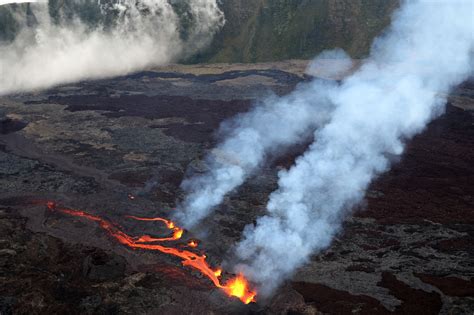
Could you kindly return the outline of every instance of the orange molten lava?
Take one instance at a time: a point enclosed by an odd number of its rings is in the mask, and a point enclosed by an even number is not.
[[[226,283],[226,287],[224,289],[227,293],[228,295],[232,296],[236,296],[240,298],[243,303],[247,304],[255,300],[256,293],[248,291],[248,283],[246,279],[245,279],[243,275],[240,274],[235,278]]]
[[[159,221],[165,223],[166,225],[169,229],[173,229],[175,228],[175,224],[171,221],[166,219],[157,217],[158,218],[145,218],[134,216],[128,215],[127,218],[129,218],[140,221]]]
[[[229,280],[225,284],[221,284],[220,278],[223,270],[219,268],[215,270],[210,267],[206,260],[206,255],[201,255],[187,250],[183,250],[171,247],[167,247],[156,243],[166,241],[173,241],[181,239],[184,230],[178,227],[171,221],[161,218],[144,218],[132,216],[126,216],[129,218],[140,221],[158,221],[164,223],[168,229],[173,231],[172,236],[161,238],[157,238],[147,235],[133,237],[120,230],[116,225],[98,216],[79,210],[58,207],[55,202],[49,201],[46,204],[48,209],[70,215],[87,219],[98,223],[100,227],[105,230],[120,243],[134,249],[142,249],[158,251],[181,258],[183,266],[188,266],[199,271],[210,280],[211,280],[216,287],[222,289],[227,295],[239,298],[243,303],[248,304],[255,301],[256,292],[250,289],[247,281],[242,274]],[[188,242],[188,246],[193,248],[198,246],[197,241],[192,240]]]
[[[198,242],[195,240],[191,240],[188,242],[188,246],[192,248],[196,248],[198,246]]]

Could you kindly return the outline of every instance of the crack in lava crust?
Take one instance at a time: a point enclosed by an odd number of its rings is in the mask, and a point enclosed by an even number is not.
[[[245,277],[240,274],[221,285],[221,280],[222,268],[214,269],[210,267],[206,260],[206,255],[201,255],[188,250],[183,250],[172,247],[168,247],[155,243],[160,242],[180,240],[184,232],[182,228],[176,226],[174,222],[163,218],[144,218],[132,216],[127,216],[128,218],[140,221],[158,221],[164,223],[169,230],[173,231],[172,236],[161,238],[157,238],[146,235],[142,235],[137,237],[131,236],[121,230],[114,224],[98,216],[79,210],[60,207],[53,201],[49,201],[45,203],[49,210],[58,212],[69,215],[86,219],[98,223],[100,227],[106,231],[120,243],[133,249],[140,249],[157,251],[180,258],[183,266],[187,266],[195,269],[212,281],[215,286],[223,291],[229,296],[234,296],[240,299],[243,303],[248,304],[256,301],[257,292],[249,288],[249,284]],[[188,247],[193,248],[198,246],[198,242],[193,240],[188,243]]]

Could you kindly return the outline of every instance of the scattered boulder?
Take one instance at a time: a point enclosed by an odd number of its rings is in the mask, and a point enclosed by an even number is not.
[[[25,122],[24,121],[12,119],[8,117],[6,112],[4,109],[0,108],[0,134],[7,134],[18,131],[24,128],[29,124]]]
[[[89,255],[84,259],[83,266],[83,275],[92,280],[102,281],[116,279],[120,277],[124,274],[126,265],[125,261],[122,257],[115,255],[110,255],[104,252],[100,251],[95,251]]]

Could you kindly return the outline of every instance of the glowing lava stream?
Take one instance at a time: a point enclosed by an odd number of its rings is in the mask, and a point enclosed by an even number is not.
[[[251,290],[247,281],[243,275],[239,275],[234,278],[227,281],[224,285],[220,283],[221,269],[212,269],[206,261],[206,256],[197,254],[187,250],[182,250],[170,247],[166,247],[159,244],[148,244],[157,242],[178,240],[182,237],[184,230],[178,227],[171,221],[161,218],[143,218],[132,216],[128,216],[128,218],[141,221],[159,221],[164,223],[173,232],[172,236],[164,238],[156,238],[146,235],[138,237],[133,237],[118,229],[118,227],[106,220],[100,217],[80,210],[76,210],[58,207],[56,203],[49,201],[47,204],[48,209],[70,215],[87,219],[98,223],[100,227],[105,230],[120,243],[134,249],[145,249],[158,251],[181,258],[183,266],[188,266],[196,269],[212,281],[215,286],[223,290],[227,295],[238,297],[243,303],[247,304],[251,302],[255,302],[256,292]],[[191,240],[187,246],[194,248],[198,246],[197,241]]]

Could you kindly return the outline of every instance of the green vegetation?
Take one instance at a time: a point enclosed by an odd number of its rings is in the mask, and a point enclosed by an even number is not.
[[[389,24],[391,12],[398,6],[398,0],[375,1],[371,0],[235,0],[233,1],[223,1],[222,6],[226,15],[227,24],[214,40],[209,49],[194,58],[194,62],[204,61],[217,62],[249,62],[268,61],[295,58],[311,58],[323,50],[338,47],[343,48],[356,58],[365,56],[368,52],[373,38],[378,34]]]

